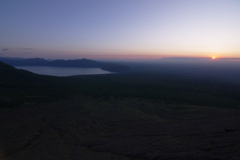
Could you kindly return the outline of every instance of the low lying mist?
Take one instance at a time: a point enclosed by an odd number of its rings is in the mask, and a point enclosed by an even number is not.
[[[222,59],[200,58],[162,58],[164,59],[142,60],[123,60],[119,61],[115,60],[115,62],[116,62],[126,65],[130,67],[132,71],[139,72],[148,72],[163,73],[171,75],[180,76],[189,78],[193,78],[213,80],[225,81],[237,83],[240,83],[240,63],[239,59]]]

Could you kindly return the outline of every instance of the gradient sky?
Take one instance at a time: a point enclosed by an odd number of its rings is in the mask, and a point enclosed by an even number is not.
[[[91,57],[108,58],[142,58],[150,58],[166,56],[173,56],[208,57],[212,56],[221,57],[240,57],[240,0],[0,0],[0,56],[9,57],[23,57],[32,58],[36,57],[45,58],[87,58]]]

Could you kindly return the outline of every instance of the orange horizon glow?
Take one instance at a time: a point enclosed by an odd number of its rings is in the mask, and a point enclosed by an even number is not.
[[[205,58],[211,60],[222,60],[226,58],[240,58],[240,34],[239,30],[240,22],[240,5],[239,0],[223,0],[219,1],[199,0],[196,4],[189,0],[182,2],[177,0],[174,2],[165,0],[140,1],[136,0],[128,1],[110,1],[108,0],[99,2],[85,1],[77,1],[71,2],[62,0],[56,8],[56,3],[50,3],[47,1],[41,1],[37,3],[22,3],[20,0],[13,3],[17,7],[13,9],[11,0],[0,4],[1,12],[0,16],[3,24],[0,33],[0,42],[0,57],[7,57],[34,58],[59,59],[76,59],[83,58],[106,59],[156,59],[174,57]],[[39,19],[33,23],[28,19]],[[49,6],[43,10],[40,6]]]
[[[201,56],[197,55],[193,56],[187,55],[165,55],[149,54],[151,55],[143,54],[122,54],[124,55],[116,54],[100,54],[102,55],[94,54],[78,54],[74,53],[76,54],[59,54],[57,59],[77,59],[85,58],[90,59],[123,59],[121,60],[128,59],[133,59],[131,60],[138,59],[143,59],[141,60],[148,59],[155,59],[174,58],[197,58],[201,59],[201,58],[214,60],[219,59],[217,60],[225,59],[229,59],[234,60],[235,58],[238,62],[240,58],[240,57],[226,56],[207,56],[203,55]],[[54,55],[50,57],[48,54],[47,56],[43,54],[42,56],[32,55],[34,54],[30,54],[26,56],[22,56],[21,58],[41,58],[56,59],[55,57],[57,57]],[[16,56],[9,54],[8,58],[9,57],[16,57]]]

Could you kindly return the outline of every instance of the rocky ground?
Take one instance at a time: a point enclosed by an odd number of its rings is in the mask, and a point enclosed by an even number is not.
[[[1,140],[0,147],[0,159],[7,160],[51,160],[53,159],[60,160],[73,159],[71,160],[104,159],[118,159],[123,160],[138,159],[183,160],[187,159],[196,160],[240,160],[240,109],[226,109],[194,106],[172,105],[161,104],[157,102],[138,99],[114,99],[102,100],[83,97],[79,96],[68,100],[45,104],[27,104],[23,106],[14,108],[4,108],[0,109],[0,126],[1,130],[0,135]]]

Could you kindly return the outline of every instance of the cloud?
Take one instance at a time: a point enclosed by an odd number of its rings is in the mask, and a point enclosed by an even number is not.
[[[233,61],[240,61],[240,58],[219,58],[220,60]]]
[[[24,50],[35,50],[32,48],[21,48]]]
[[[2,49],[2,51],[8,51],[10,49],[4,48],[6,49]]]

